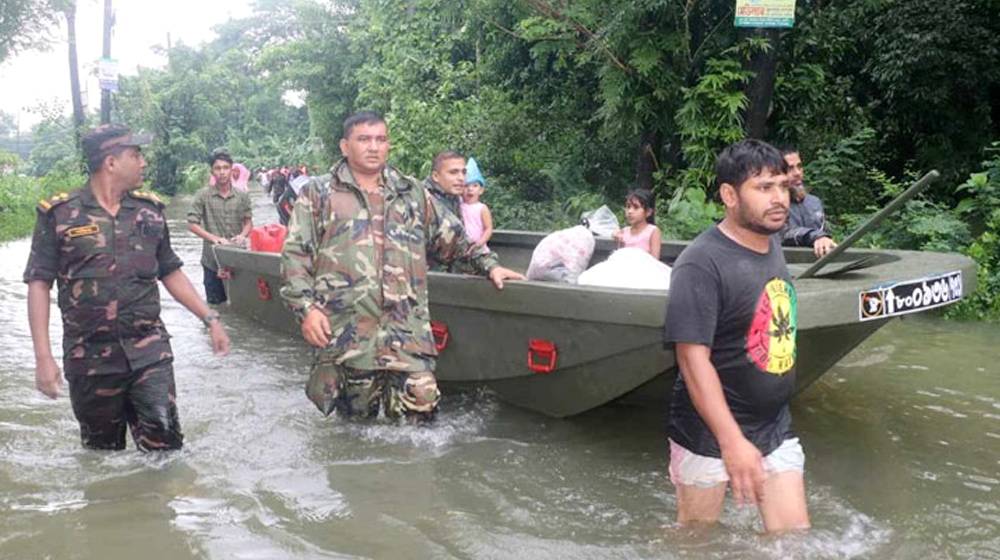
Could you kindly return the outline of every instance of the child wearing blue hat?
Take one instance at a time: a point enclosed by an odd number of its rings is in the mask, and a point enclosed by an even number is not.
[[[481,246],[489,250],[486,244],[493,232],[493,224],[491,212],[487,206],[479,201],[485,187],[485,180],[475,159],[470,157],[467,162],[466,175],[466,182],[461,205],[463,224],[467,237],[474,242],[477,246]]]

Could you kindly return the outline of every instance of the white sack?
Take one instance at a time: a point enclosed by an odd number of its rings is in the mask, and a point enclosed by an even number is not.
[[[591,232],[582,226],[575,227],[554,232],[542,239],[533,251],[532,258],[527,273],[527,278],[531,280],[550,281],[568,283],[576,283],[578,277],[587,267],[594,251],[595,241]]]
[[[613,252],[606,261],[595,265],[581,274],[578,280],[579,285],[584,285],[655,290],[669,290],[671,270],[669,266],[654,258],[646,251],[636,248],[622,248]]]

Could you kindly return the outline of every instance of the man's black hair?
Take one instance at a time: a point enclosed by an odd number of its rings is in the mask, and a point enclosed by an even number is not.
[[[372,125],[385,122],[384,118],[378,113],[371,111],[365,111],[356,113],[346,118],[343,124],[343,130],[342,139],[348,139],[353,128],[358,125],[363,124]]]
[[[790,154],[799,154],[799,149],[795,147],[788,145],[783,145],[778,148],[780,152],[783,157]]]
[[[450,159],[461,159],[466,160],[465,156],[458,152],[453,150],[448,150],[437,153],[434,157],[432,163],[432,171],[440,171],[443,162]]]
[[[626,196],[626,203],[631,200],[635,200],[642,209],[651,211],[650,215],[646,217],[646,222],[655,225],[655,194],[651,191],[647,189],[637,189],[629,192]]]
[[[773,146],[765,142],[754,139],[747,139],[728,146],[721,151],[717,157],[715,166],[716,176],[716,189],[727,183],[738,189],[746,180],[759,174],[766,170],[776,174],[787,174],[788,167],[781,153]]]
[[[209,161],[209,165],[213,166],[216,161],[220,160],[228,162],[232,167],[234,161],[231,155],[227,152],[223,150],[217,150],[210,155]]]

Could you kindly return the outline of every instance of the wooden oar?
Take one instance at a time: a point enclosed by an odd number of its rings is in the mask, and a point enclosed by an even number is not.
[[[921,192],[940,177],[940,172],[932,170],[925,175],[882,209],[870,218],[832,250],[796,277],[802,279],[813,277],[821,269],[828,264],[854,244],[862,237],[879,225],[890,215],[899,209],[904,204]]]

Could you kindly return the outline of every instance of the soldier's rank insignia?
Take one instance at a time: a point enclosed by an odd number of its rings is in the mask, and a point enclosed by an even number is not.
[[[97,234],[100,232],[100,227],[96,224],[90,224],[88,225],[75,227],[70,229],[66,232],[67,237],[72,238]]]

